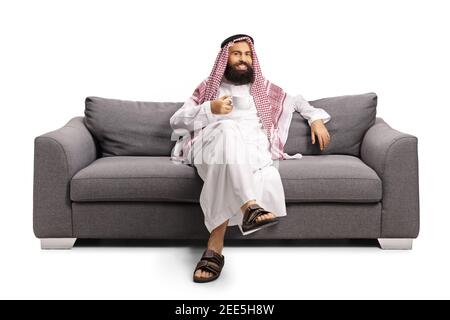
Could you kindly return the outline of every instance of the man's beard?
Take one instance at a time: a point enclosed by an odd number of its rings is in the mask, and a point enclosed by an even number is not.
[[[246,84],[253,82],[254,73],[254,69],[248,64],[244,62],[232,66],[229,64],[227,64],[224,74],[225,78],[233,83],[241,85]],[[245,64],[248,68],[245,70],[239,70],[235,68],[241,64]]]

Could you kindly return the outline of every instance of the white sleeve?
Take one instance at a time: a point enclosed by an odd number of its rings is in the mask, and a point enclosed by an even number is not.
[[[330,121],[331,117],[325,110],[321,108],[317,108],[311,105],[307,100],[302,97],[304,96],[297,94],[299,95],[291,96],[294,102],[294,107],[295,111],[299,112],[303,118],[307,119],[309,126],[316,120],[321,119],[326,123]]]
[[[206,126],[210,123],[215,121],[214,115],[211,111],[211,101],[206,101],[198,106],[193,99],[189,98],[172,116],[170,119],[170,125],[173,130],[178,130],[182,129],[187,130],[190,132],[200,129]]]

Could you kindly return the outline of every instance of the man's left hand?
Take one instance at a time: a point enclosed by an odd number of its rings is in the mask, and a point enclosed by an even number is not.
[[[330,141],[330,136],[327,129],[324,124],[322,119],[318,119],[311,123],[311,134],[312,144],[315,144],[315,135],[317,135],[317,141],[318,139],[320,145],[320,149],[323,150],[327,147]]]

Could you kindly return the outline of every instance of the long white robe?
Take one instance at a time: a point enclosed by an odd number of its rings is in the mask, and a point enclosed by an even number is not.
[[[226,95],[248,97],[249,105],[247,109],[234,109],[229,113],[220,115],[211,113],[209,101],[201,106],[202,111],[196,119],[204,124],[200,133],[193,143],[186,157],[186,164],[195,166],[204,183],[199,200],[204,216],[204,222],[209,232],[229,219],[229,226],[241,224],[243,216],[240,207],[249,200],[255,200],[262,207],[280,217],[286,215],[285,195],[279,172],[273,161],[269,148],[269,142],[265,133],[250,91],[250,84],[244,85],[235,85],[223,79],[219,88],[219,97]],[[329,115],[322,109],[312,107],[309,104],[302,109],[307,116],[308,122],[321,118],[326,122],[330,119]],[[176,114],[171,119],[171,127],[177,127],[176,122],[182,116],[180,112],[177,119]]]

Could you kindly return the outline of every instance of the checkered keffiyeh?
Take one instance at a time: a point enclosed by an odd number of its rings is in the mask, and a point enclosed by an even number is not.
[[[244,36],[230,41],[222,48],[217,57],[210,76],[197,87],[191,97],[197,104],[201,104],[206,101],[218,99],[219,87],[223,77],[227,65],[229,54],[229,48],[235,42],[245,40],[250,46],[252,53],[252,66],[254,70],[254,80],[251,87],[251,93],[253,97],[257,111],[257,113],[261,120],[266,134],[269,140],[273,159],[283,159],[284,147],[278,134],[278,121],[283,110],[283,104],[286,94],[280,87],[265,79],[262,73],[254,47],[250,37]]]

